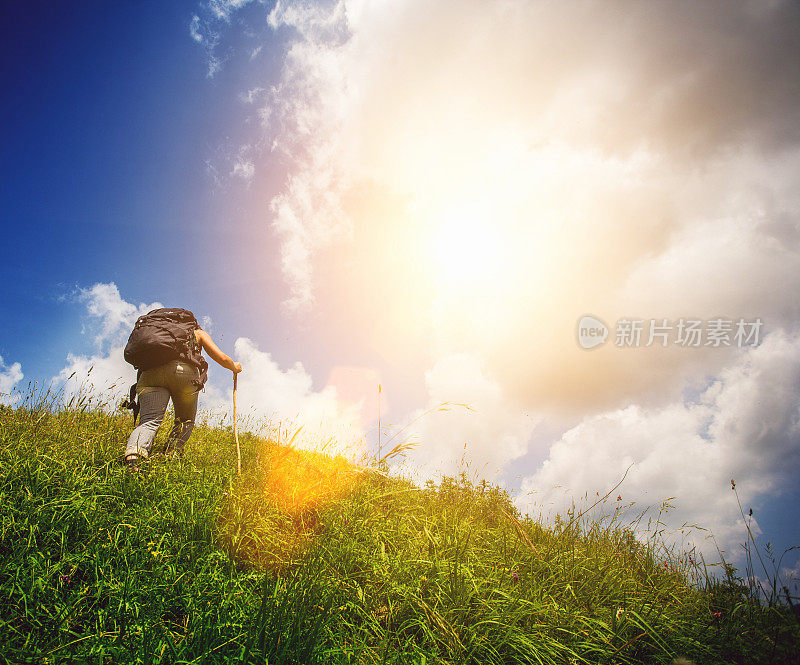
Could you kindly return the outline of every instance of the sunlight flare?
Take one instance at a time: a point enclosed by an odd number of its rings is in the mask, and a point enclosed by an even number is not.
[[[485,282],[496,276],[498,267],[498,236],[497,231],[484,216],[473,211],[460,209],[452,212],[445,216],[433,236],[433,258],[440,284],[452,286],[457,285],[465,286],[475,282]]]

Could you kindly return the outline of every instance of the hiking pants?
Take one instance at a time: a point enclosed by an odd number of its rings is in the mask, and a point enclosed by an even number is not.
[[[169,400],[172,398],[175,415],[174,423],[168,439],[165,451],[176,450],[182,457],[185,445],[192,431],[197,409],[199,372],[196,366],[181,360],[174,360],[160,366],[142,372],[137,383],[137,391],[140,407],[140,423],[131,433],[124,455],[137,454],[142,457],[149,457],[159,427],[163,421]]]

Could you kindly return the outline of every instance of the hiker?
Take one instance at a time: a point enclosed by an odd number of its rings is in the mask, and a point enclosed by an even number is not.
[[[242,371],[242,366],[220,350],[209,336],[198,324],[193,314],[187,310],[176,308],[164,308],[151,311],[138,319],[125,348],[125,360],[137,368],[137,383],[131,387],[131,399],[135,424],[136,414],[140,410],[140,422],[130,435],[124,455],[125,462],[131,470],[138,470],[138,462],[149,456],[159,427],[163,421],[168,403],[172,399],[175,416],[174,423],[166,444],[165,453],[174,452],[181,458],[194,425],[198,402],[198,395],[206,380],[208,364],[201,355],[202,349],[220,365],[236,374]],[[133,400],[138,395],[138,406]]]

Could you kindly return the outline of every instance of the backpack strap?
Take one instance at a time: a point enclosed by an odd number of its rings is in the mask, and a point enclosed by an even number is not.
[[[208,364],[202,356],[202,345],[198,342],[195,331],[203,329],[197,324],[192,333],[190,349],[191,362],[198,368],[199,374],[199,379],[193,382],[199,392],[204,389],[205,384],[207,380]]]

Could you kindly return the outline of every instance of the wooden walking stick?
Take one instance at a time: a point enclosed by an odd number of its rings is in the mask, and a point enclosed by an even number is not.
[[[237,378],[238,374],[234,372],[233,379],[233,428],[236,445],[237,455],[237,474],[241,476],[241,459],[240,446],[238,438],[238,431],[236,415],[237,409]]]

